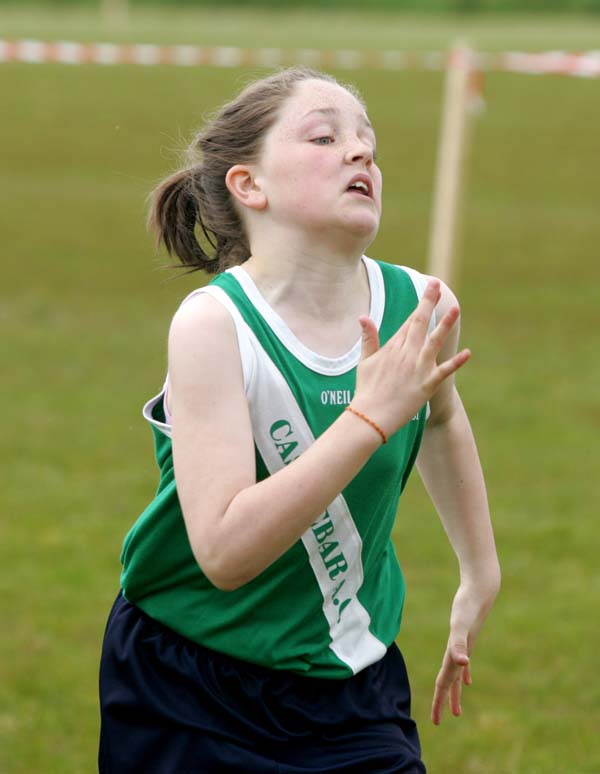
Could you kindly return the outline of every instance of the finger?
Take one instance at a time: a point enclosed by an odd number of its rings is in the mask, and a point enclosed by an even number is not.
[[[362,316],[358,319],[362,330],[361,359],[362,360],[378,351],[379,347],[379,336],[377,328],[372,319],[366,316]]]
[[[429,327],[430,321],[434,310],[441,297],[440,282],[436,279],[431,279],[428,283],[424,292],[416,308],[409,318],[410,323],[407,335],[407,339],[408,343],[420,348],[422,345]]]
[[[461,668],[457,678],[451,687],[450,692],[450,705],[453,716],[460,716],[462,713],[462,685],[471,685],[472,683],[470,668],[470,664],[468,663]],[[464,654],[460,654],[460,659],[463,660],[469,657]]]
[[[431,716],[432,722],[436,725],[440,725],[442,718],[444,709],[446,705],[451,684],[451,682],[439,681],[440,677],[436,682],[432,704]]]
[[[451,641],[449,647],[451,661],[456,666],[455,677],[450,689],[450,707],[451,711],[454,716],[460,716],[461,712],[461,706],[462,686],[464,669],[468,667],[470,661],[468,653],[466,638],[460,636],[455,639],[451,637]]]
[[[453,663],[448,649],[444,656],[442,666],[436,679],[431,714],[432,721],[436,725],[440,724],[443,712],[451,685],[456,677],[457,669]]]
[[[460,716],[462,711],[461,703],[462,687],[462,668],[459,672],[450,689],[450,709],[453,715],[456,717]]]
[[[466,363],[471,358],[471,351],[468,349],[464,349],[448,360],[438,365],[434,372],[433,383],[434,387],[436,388],[447,378],[454,373]]]
[[[464,685],[468,686],[472,685],[472,677],[470,664],[467,664],[463,669],[463,681]]]
[[[440,725],[446,700],[447,692],[436,687],[432,703],[431,714],[431,719],[434,725]]]
[[[460,309],[457,305],[449,309],[439,322],[426,341],[423,352],[427,356],[435,357],[439,353],[446,341],[452,329],[456,323],[460,315]]]

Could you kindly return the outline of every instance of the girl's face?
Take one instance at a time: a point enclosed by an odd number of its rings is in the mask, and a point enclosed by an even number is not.
[[[284,103],[276,122],[266,136],[261,157],[256,167],[256,175],[266,195],[268,216],[281,226],[300,230],[326,242],[337,238],[344,245],[350,240],[365,247],[375,238],[380,221],[382,180],[381,173],[375,162],[375,135],[363,106],[352,94],[337,84],[315,79],[299,83],[294,94]]]

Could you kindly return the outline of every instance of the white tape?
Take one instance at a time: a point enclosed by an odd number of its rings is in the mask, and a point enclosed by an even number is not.
[[[322,52],[315,49],[300,49],[294,52],[294,58],[295,60],[308,66],[317,67],[322,64]]]
[[[364,55],[362,52],[350,50],[341,50],[333,52],[333,57],[334,65],[342,69],[359,69],[362,65],[364,59]]]
[[[189,46],[173,46],[170,50],[170,59],[175,65],[184,66],[193,66],[199,64],[199,52],[197,47]]]
[[[131,52],[131,63],[148,66],[161,64],[161,47],[155,45],[143,44],[139,44],[132,47]]]
[[[64,41],[54,43],[55,61],[66,64],[70,64],[73,65],[81,63],[85,59],[84,54],[84,46],[79,43]]]
[[[42,63],[50,60],[48,56],[47,57],[46,44],[33,40],[23,40],[18,43],[16,55],[19,61],[29,63]]]
[[[93,61],[98,64],[105,65],[113,65],[119,63],[120,59],[120,49],[121,47],[111,43],[95,43],[92,48],[92,52],[91,56]]]
[[[571,74],[581,77],[600,77],[600,58],[589,56],[579,57],[576,67]]]
[[[274,48],[263,48],[255,50],[254,57],[257,64],[261,66],[266,66],[268,67],[280,65],[284,61],[285,53],[282,49]]]
[[[209,64],[222,67],[234,67],[242,65],[243,54],[242,49],[231,47],[220,47],[218,48],[212,49],[212,56]]]
[[[407,57],[404,52],[396,51],[384,51],[381,55],[380,60],[382,64],[382,69],[391,70],[397,70],[406,69],[408,65]]]

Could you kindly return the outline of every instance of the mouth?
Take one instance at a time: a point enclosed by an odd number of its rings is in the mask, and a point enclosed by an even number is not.
[[[372,186],[370,178],[364,175],[358,175],[353,178],[347,188],[346,192],[355,194],[370,199],[372,198]]]

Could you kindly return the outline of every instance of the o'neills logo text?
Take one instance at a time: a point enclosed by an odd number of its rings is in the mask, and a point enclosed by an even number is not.
[[[320,395],[322,405],[348,405],[352,399],[352,390],[323,390]]]
[[[311,531],[318,547],[318,552],[324,567],[330,580],[336,583],[335,588],[330,592],[333,603],[338,609],[338,623],[344,610],[351,601],[351,599],[342,600],[339,595],[342,588],[346,583],[344,576],[348,569],[348,563],[338,541],[335,538],[335,528],[330,516],[326,511],[312,526]],[[284,465],[288,464],[300,456],[294,430],[289,421],[281,419],[273,423],[270,428],[270,436]],[[350,391],[341,391],[345,393]]]

